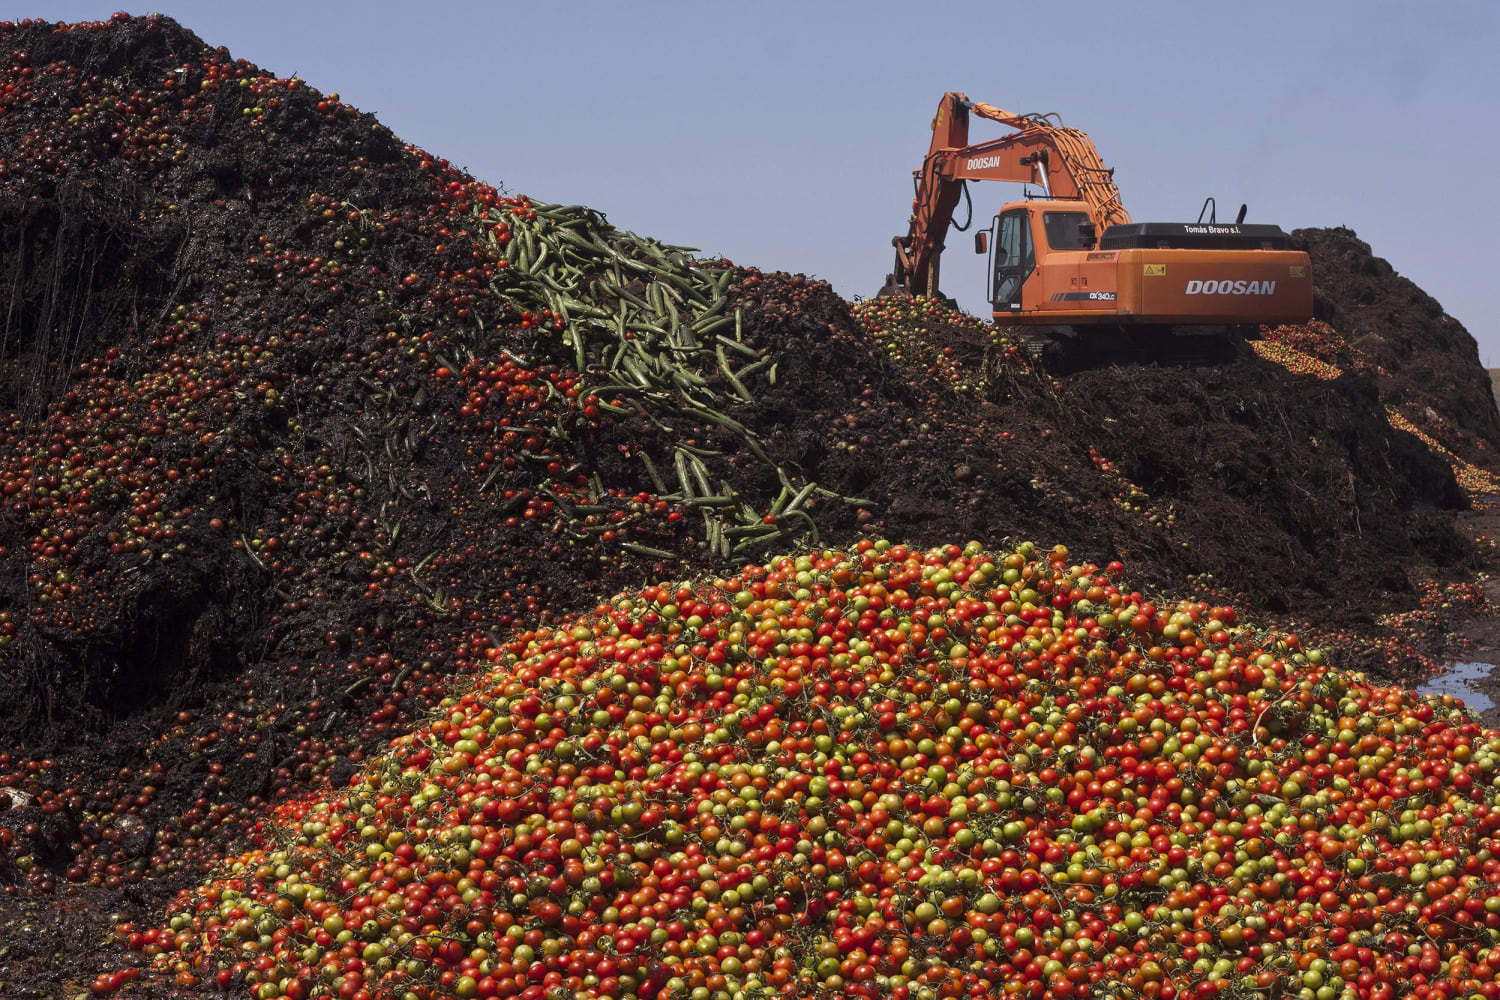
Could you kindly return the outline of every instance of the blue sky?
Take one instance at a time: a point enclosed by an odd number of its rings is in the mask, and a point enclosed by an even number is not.
[[[1487,362],[1500,366],[1500,277],[1495,272],[1500,203],[1493,177],[1500,165],[1500,2],[1451,0],[1440,3],[1345,2],[957,3],[606,3],[162,2],[159,8],[204,38],[283,76],[294,74],[379,117],[400,136],[518,194],[597,207],[622,226],[761,267],[814,273],[848,296],[874,294],[891,265],[890,237],[906,230],[912,171],[925,151],[935,104],[947,89],[1018,112],[1054,112],[1092,136],[1137,221],[1193,219],[1209,194],[1227,217],[1247,201],[1250,220],[1296,227],[1347,225],[1469,328]],[[972,311],[983,310],[983,268],[963,236],[954,236],[944,260],[944,289]],[[0,17],[106,18],[119,4],[2,1]],[[975,212],[987,220],[1019,187],[974,184]]]

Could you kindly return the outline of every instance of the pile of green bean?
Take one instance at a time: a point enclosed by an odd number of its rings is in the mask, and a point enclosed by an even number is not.
[[[742,311],[730,308],[731,268],[705,265],[691,256],[692,248],[671,246],[618,229],[592,208],[531,202],[536,218],[506,207],[489,208],[488,221],[507,225],[510,235],[502,250],[509,265],[491,281],[490,291],[528,308],[544,306],[564,321],[560,335],[585,383],[578,396],[598,395],[601,409],[620,415],[637,414],[673,436],[682,425],[712,425],[728,432],[774,473],[782,488],[765,512],[752,507],[728,479],[713,474],[707,461],[724,453],[677,440],[659,466],[645,451],[638,454],[659,498],[701,512],[707,544],[716,557],[732,562],[747,560],[772,543],[819,543],[817,526],[805,507],[815,495],[864,506],[872,501],[840,495],[775,462],[756,433],[724,411],[731,406],[755,404],[752,379],[775,385],[778,363],[746,343]],[[676,558],[674,554],[627,541],[623,547],[645,557]],[[491,232],[497,251],[503,246]]]

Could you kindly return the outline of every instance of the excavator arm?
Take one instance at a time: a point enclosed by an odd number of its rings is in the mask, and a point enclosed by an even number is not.
[[[1034,184],[1052,197],[1085,201],[1097,231],[1101,233],[1108,226],[1130,221],[1112,177],[1086,133],[1034,116],[1020,115],[969,99],[960,92],[945,93],[934,118],[930,148],[920,168],[914,172],[915,193],[908,234],[892,240],[896,250],[895,272],[887,279],[885,292],[902,291],[917,295],[937,295],[940,254],[959,199],[967,180],[996,180]],[[1013,133],[974,145],[969,144],[969,126],[972,115],[1013,128]]]

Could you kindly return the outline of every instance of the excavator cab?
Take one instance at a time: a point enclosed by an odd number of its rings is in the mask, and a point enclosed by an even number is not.
[[[1037,269],[1039,258],[1044,261],[1055,252],[1092,251],[1097,243],[1096,227],[1084,204],[1059,201],[1027,201],[1006,206],[993,220],[990,227],[996,234],[989,272],[989,298],[997,317],[1022,312],[1025,308],[1020,290]],[[976,251],[984,252],[980,242],[976,240]]]

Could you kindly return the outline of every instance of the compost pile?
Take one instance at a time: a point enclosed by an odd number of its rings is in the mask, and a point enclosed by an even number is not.
[[[169,19],[117,17],[106,24],[0,26],[0,273],[8,299],[0,346],[0,726],[13,748],[0,756],[0,904],[32,921],[53,892],[65,899],[45,919],[89,948],[108,913],[151,905],[247,839],[277,801],[348,778],[524,629],[543,627],[643,581],[729,571],[794,547],[888,536],[923,546],[960,538],[1047,537],[1100,565],[1128,555],[1140,584],[1295,613],[1330,629],[1358,626],[1410,597],[1415,572],[1468,570],[1478,556],[1451,523],[1465,499],[1446,461],[1388,419],[1389,396],[1423,337],[1457,337],[1446,317],[1402,325],[1401,354],[1325,380],[1250,355],[1225,367],[1105,369],[1053,380],[999,333],[925,299],[847,304],[816,280],[711,260],[615,229],[599,211],[514,197],[401,142],[368,114],[208,46]],[[0,962],[19,969],[50,966],[50,934],[7,935]],[[1374,273],[1371,284],[1326,289],[1343,316],[1377,324],[1349,303],[1398,280]],[[1496,444],[1495,429],[1469,423],[1466,455]],[[1421,402],[1415,378],[1400,402]]]
[[[1293,245],[1308,252],[1314,261],[1315,314],[1337,331],[1342,342],[1386,370],[1379,378],[1384,396],[1469,459],[1492,461],[1500,438],[1500,410],[1486,404],[1494,395],[1478,356],[1477,344],[1460,323],[1443,312],[1441,305],[1372,252],[1350,229],[1294,230]]]

